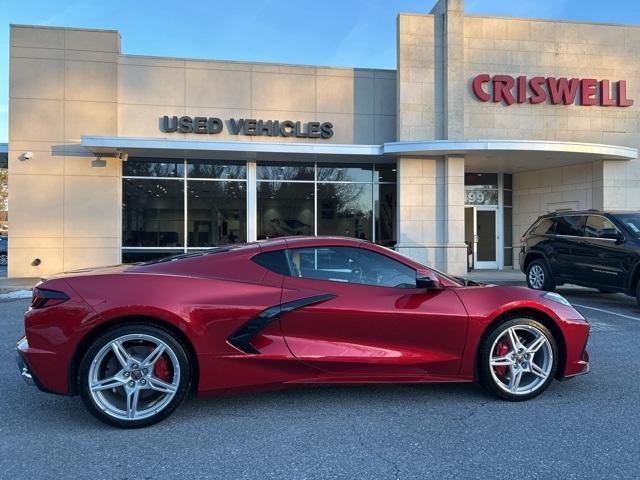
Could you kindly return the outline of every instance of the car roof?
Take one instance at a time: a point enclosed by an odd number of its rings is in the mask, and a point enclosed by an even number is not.
[[[570,215],[568,216],[577,215],[608,215],[606,214],[614,215],[634,213],[640,213],[640,210],[602,210],[590,209],[588,210],[560,210],[548,213],[539,217],[540,218],[552,218],[557,216]]]

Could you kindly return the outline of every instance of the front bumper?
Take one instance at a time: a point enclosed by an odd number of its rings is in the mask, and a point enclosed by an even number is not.
[[[29,368],[23,357],[22,352],[28,348],[28,343],[26,337],[24,337],[17,343],[16,350],[16,359],[20,374],[23,379],[25,383],[31,386],[35,386],[36,384],[34,377]]]

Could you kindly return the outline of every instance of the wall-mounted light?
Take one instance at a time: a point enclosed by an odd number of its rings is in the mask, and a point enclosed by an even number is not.
[[[127,161],[128,157],[128,153],[117,151],[116,154],[117,159],[124,161]]]
[[[20,160],[23,161],[29,160],[33,158],[33,152],[29,151],[22,153],[19,157]]]

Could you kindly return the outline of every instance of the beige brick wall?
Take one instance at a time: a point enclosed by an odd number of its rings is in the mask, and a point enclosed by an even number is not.
[[[272,142],[310,142],[346,144],[379,144],[396,139],[396,72],[389,70],[335,68],[160,58],[123,55],[119,57],[118,94],[118,134],[123,136],[162,137],[181,139]],[[303,139],[291,137],[246,136],[229,134],[228,124],[221,133],[216,135],[165,133],[159,130],[159,118],[165,115],[213,116],[226,120],[236,118],[330,122],[334,124],[334,136],[329,139]]]
[[[492,139],[496,138],[571,141],[623,145],[637,148],[640,143],[640,59],[637,54],[640,43],[640,27],[587,24],[534,20],[466,16],[464,20],[464,72],[466,87],[464,94],[465,134],[468,139]],[[636,101],[632,107],[625,108],[575,105],[529,104],[515,104],[508,106],[491,102],[483,103],[476,99],[470,88],[472,78],[479,73],[498,74],[554,77],[607,79],[612,81],[627,80],[628,96]]]
[[[9,276],[37,276],[85,267],[118,263],[120,256],[120,163],[114,159],[98,160],[77,147],[81,134],[115,135],[117,131],[117,58],[119,51],[119,36],[117,32],[105,31],[12,26],[10,38],[9,163],[9,202],[11,214],[11,232],[9,240]],[[28,151],[33,152],[33,158],[26,160],[21,156]],[[37,258],[42,262],[37,267],[33,263]]]

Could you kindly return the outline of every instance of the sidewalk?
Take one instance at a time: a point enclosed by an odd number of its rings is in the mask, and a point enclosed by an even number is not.
[[[30,290],[40,281],[40,278],[10,278],[2,277],[0,280],[0,294],[3,294],[17,291]]]
[[[477,270],[467,273],[465,277],[472,280],[484,283],[514,285],[519,285],[523,286],[526,285],[526,278],[524,273],[516,269],[506,269],[504,270]]]

